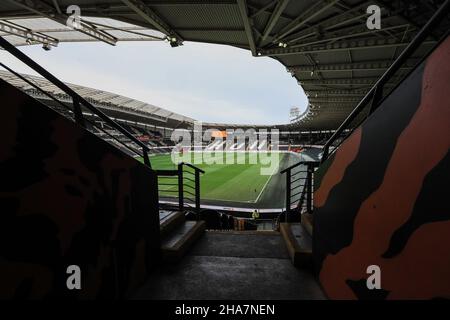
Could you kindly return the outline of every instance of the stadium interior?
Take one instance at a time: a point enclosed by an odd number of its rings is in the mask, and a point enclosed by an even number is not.
[[[190,300],[232,299],[253,300],[370,299],[450,299],[450,209],[449,205],[450,149],[450,2],[446,0],[396,1],[334,0],[235,0],[205,1],[81,0],[8,0],[0,2],[0,47],[39,75],[23,74],[0,60],[0,92],[3,108],[0,120],[0,208],[1,212],[0,289],[1,299],[165,299]],[[99,42],[112,46],[125,41],[165,41],[170,51],[188,41],[227,45],[247,50],[254,58],[271,57],[290,73],[309,98],[305,112],[292,109],[291,122],[274,125],[210,123],[118,94],[64,82],[20,50],[24,46],[42,46],[43,50],[56,50],[67,42]],[[83,275],[81,291],[66,289],[67,265],[79,265]],[[243,155],[243,164],[195,162],[198,155]],[[378,265],[382,271],[382,289],[373,290],[365,285],[370,265]],[[375,4],[381,8],[382,29],[367,29],[368,6]],[[77,6],[82,14],[77,28],[68,27],[68,6]],[[277,164],[267,175],[260,174],[269,160]],[[181,134],[201,139],[182,144]],[[242,139],[232,136],[239,130],[245,131]]]

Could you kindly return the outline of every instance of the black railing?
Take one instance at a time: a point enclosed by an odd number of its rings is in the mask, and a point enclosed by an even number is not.
[[[301,214],[303,210],[312,214],[313,200],[313,185],[314,172],[320,163],[315,161],[302,162],[302,161],[291,166],[281,171],[280,174],[286,174],[286,182],[285,205],[286,206],[285,217],[286,222],[289,222],[289,218],[291,214]]]
[[[158,177],[158,181],[159,195],[160,199],[166,197],[171,198],[178,197],[178,210],[183,211],[188,208],[193,208],[198,215],[200,211],[200,176],[206,172],[188,163],[179,163],[176,170],[155,170]]]
[[[444,18],[449,14],[450,6],[450,0],[446,0],[428,22],[420,31],[411,42],[366,95],[326,143],[323,149],[323,153],[321,161],[323,162],[330,156],[330,148],[338,139],[342,140],[334,147],[334,152],[342,143],[354,130],[348,126],[369,106],[370,108],[367,114],[354,128],[358,127],[361,123],[371,115],[380,105],[383,99],[383,94],[385,86],[402,67],[413,54],[432,33],[434,28],[441,23]],[[347,130],[347,134],[343,139],[341,135]],[[445,39],[448,35],[448,31],[444,37]],[[427,57],[424,57],[418,65]],[[427,56],[433,51],[431,51],[425,56]]]
[[[134,150],[126,145],[125,146],[132,151],[143,157],[144,163],[150,167],[151,166],[148,154],[149,148],[132,134],[82,97],[72,89],[49,72],[2,37],[0,37],[0,46],[19,60],[32,69],[72,98],[72,111],[74,115],[75,122],[84,127],[87,119],[84,116],[82,112],[82,105],[112,128],[118,131],[133,142],[135,144],[141,148],[141,151]],[[30,85],[37,90],[41,92],[52,100],[66,108],[71,108],[59,100],[27,79],[3,64],[1,66]],[[118,139],[109,134],[107,135],[121,144],[124,144]]]

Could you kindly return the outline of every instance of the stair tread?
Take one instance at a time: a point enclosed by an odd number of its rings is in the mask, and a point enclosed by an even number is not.
[[[184,212],[176,211],[160,211],[160,231],[161,235],[163,238],[167,235],[169,234],[175,229],[181,226],[186,221]]]
[[[313,234],[313,215],[311,214],[303,214],[301,218],[301,223],[304,227],[310,236],[314,235]]]
[[[295,266],[303,267],[307,267],[311,265],[312,251],[312,239],[305,227],[300,223],[280,223],[280,230],[282,234],[286,244],[290,258]]]
[[[171,218],[178,214],[181,214],[181,212],[175,211],[170,211],[163,210],[159,211],[160,224],[162,224]]]
[[[186,221],[179,226],[162,239],[162,249],[175,249],[188,237],[196,231],[193,230],[200,226],[204,222],[194,221]]]
[[[296,243],[301,251],[312,251],[312,239],[305,227],[301,224],[300,223],[298,224],[291,224],[290,227],[292,233],[296,242]]]

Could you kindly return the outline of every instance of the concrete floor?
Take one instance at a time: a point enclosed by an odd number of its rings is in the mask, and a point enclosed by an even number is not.
[[[276,300],[321,299],[325,298],[318,284],[310,272],[295,268],[290,261],[283,239],[279,233],[268,234],[248,233],[226,233],[206,232],[191,249],[180,263],[159,268],[149,279],[145,285],[138,291],[134,298],[143,299],[216,300],[226,299],[233,300]]]

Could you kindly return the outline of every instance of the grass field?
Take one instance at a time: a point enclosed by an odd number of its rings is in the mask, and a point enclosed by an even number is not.
[[[206,172],[201,177],[201,200],[215,200],[237,202],[256,203],[261,196],[271,178],[271,175],[261,175],[261,167],[269,168],[267,164],[262,164],[260,160],[255,164],[249,164],[250,155],[246,152],[245,157],[245,164],[210,164],[201,164],[195,165]],[[175,169],[176,165],[172,161],[170,155],[159,155],[151,157],[152,167],[157,170],[162,170]],[[176,183],[176,179],[166,178],[159,178],[160,196],[177,196],[177,193],[170,191],[176,191],[178,187],[165,185],[166,184]],[[193,182],[185,178],[183,183],[193,186]],[[281,161],[285,155],[280,153],[277,161]],[[277,174],[279,169],[277,167],[271,174]],[[186,178],[193,177],[188,173],[184,173]],[[186,168],[187,172],[193,170]],[[190,190],[188,186],[185,190]]]

